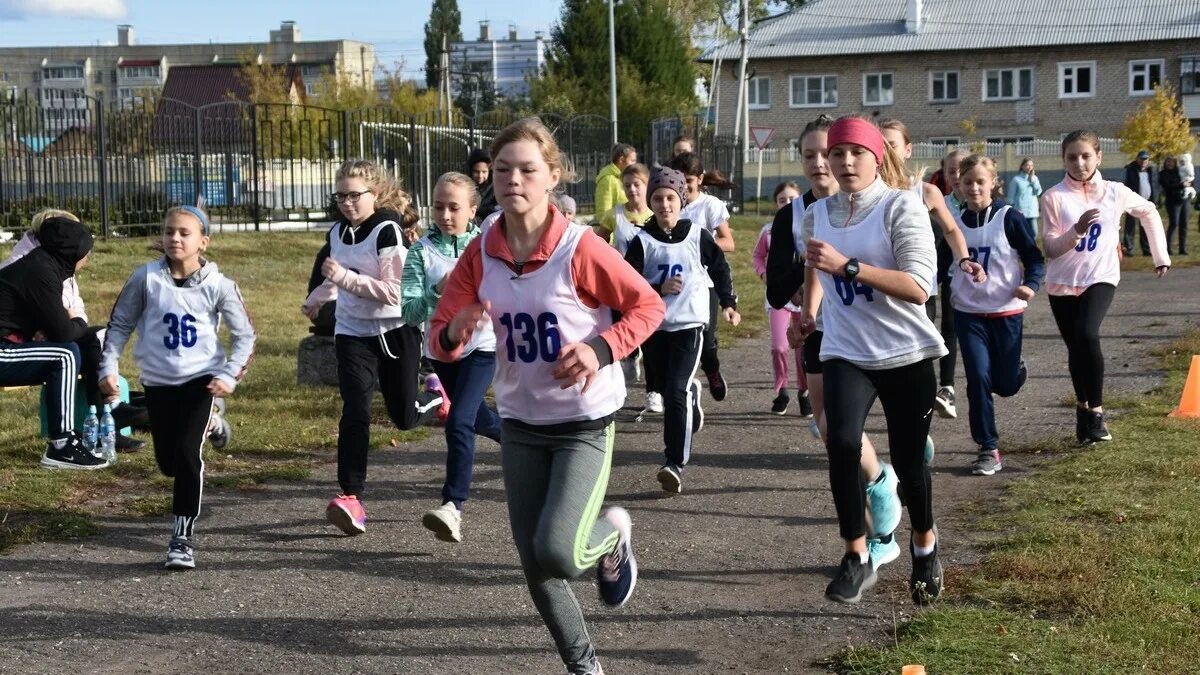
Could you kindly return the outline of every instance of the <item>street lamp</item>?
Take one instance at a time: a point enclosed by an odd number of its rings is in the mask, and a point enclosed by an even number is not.
[[[610,86],[610,102],[611,144],[615,146],[618,141],[617,85],[616,74],[615,29],[614,8],[619,0],[609,0],[608,5],[609,37],[609,64]]]

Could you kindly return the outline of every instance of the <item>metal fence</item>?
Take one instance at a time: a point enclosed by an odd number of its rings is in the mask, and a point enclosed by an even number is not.
[[[195,202],[198,194],[204,195],[217,229],[258,229],[286,223],[307,224],[327,219],[336,169],[344,160],[362,158],[383,164],[400,178],[419,210],[428,207],[437,178],[448,170],[466,171],[467,155],[475,148],[488,147],[499,130],[517,119],[512,113],[492,112],[473,118],[460,115],[405,115],[384,107],[340,111],[314,105],[254,104],[231,101],[196,107],[170,98],[149,102],[108,102],[87,96],[40,104],[36,97],[0,102],[0,230],[25,228],[30,215],[46,205],[71,210],[107,233],[159,223],[170,206]],[[736,179],[742,170],[736,138],[716,137],[700,118],[621,122],[622,139],[637,146],[643,161],[667,161],[674,136],[685,134],[695,138],[705,165]],[[596,173],[611,161],[609,120],[595,116],[563,117],[545,113],[537,116],[552,130],[577,179],[566,188],[585,212],[593,202]],[[740,202],[740,193],[725,196]]]

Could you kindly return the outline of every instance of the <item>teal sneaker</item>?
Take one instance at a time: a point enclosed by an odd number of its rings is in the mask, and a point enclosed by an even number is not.
[[[870,559],[874,569],[877,570],[885,564],[895,561],[900,555],[901,551],[899,546],[895,539],[894,535],[888,534],[881,538],[868,538],[867,543]]]
[[[935,443],[931,436],[927,436],[924,453],[924,460],[926,465],[931,465],[935,452]]]
[[[889,463],[881,462],[882,470],[882,475],[877,481],[866,486],[866,496],[868,500],[872,526],[871,537],[880,537],[892,534],[900,524],[902,508],[898,494],[898,479],[894,470]]]

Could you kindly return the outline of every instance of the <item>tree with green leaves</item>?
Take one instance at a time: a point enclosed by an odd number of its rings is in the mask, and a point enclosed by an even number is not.
[[[615,9],[614,19],[618,77],[618,116],[624,119],[645,119],[672,114],[693,112],[697,103],[694,92],[698,72],[695,56],[686,28],[670,11],[668,6],[658,0],[623,0]],[[560,21],[552,27],[545,74],[531,82],[531,97],[535,109],[567,115],[588,114],[609,116],[608,0],[564,0]]]
[[[425,70],[427,87],[436,90],[441,76],[441,54],[444,42],[447,51],[451,42],[462,42],[461,21],[461,14],[456,0],[433,0],[429,21],[424,25],[424,50],[426,54]]]

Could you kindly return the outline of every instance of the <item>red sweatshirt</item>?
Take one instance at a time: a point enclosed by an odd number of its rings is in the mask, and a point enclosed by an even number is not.
[[[587,232],[578,244],[572,262],[572,274],[580,301],[592,308],[604,306],[620,312],[621,318],[599,336],[612,352],[609,360],[597,350],[601,366],[628,356],[658,328],[665,314],[663,301],[642,276],[626,263],[617,251],[593,233]],[[516,274],[517,268],[505,236],[505,220],[503,214],[488,231],[468,244],[452,273],[432,319],[428,340],[435,359],[449,362],[459,358],[463,345],[447,351],[440,338],[450,322],[464,307],[480,302],[478,290],[483,278],[483,249],[489,257],[505,263]],[[547,261],[558,245],[568,224],[564,216],[551,205],[552,222],[543,234],[536,249],[522,267],[522,274],[539,269]]]

